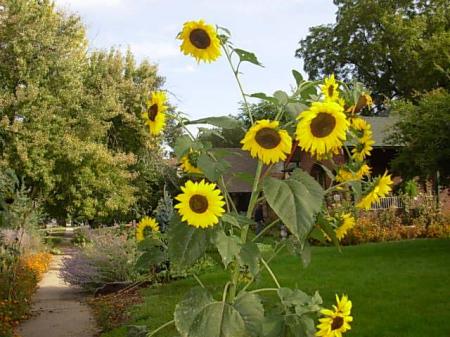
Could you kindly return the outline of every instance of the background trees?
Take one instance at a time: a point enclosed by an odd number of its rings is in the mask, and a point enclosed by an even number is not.
[[[296,52],[296,56],[304,59],[304,68],[312,80],[334,72],[341,79],[355,79],[364,83],[373,90],[379,101],[384,100],[384,95],[388,98],[412,98],[416,92],[423,92],[439,87],[450,88],[449,70],[450,62],[450,19],[447,0],[435,0],[431,1],[415,0],[334,0],[334,4],[338,7],[335,24],[312,27],[308,36],[300,41],[300,46]]]
[[[149,136],[140,119],[141,109],[150,92],[161,87],[165,79],[157,74],[157,67],[145,61],[137,65],[131,52],[123,56],[118,50],[88,52],[85,30],[78,17],[57,11],[51,1],[13,0],[4,2],[0,20],[0,135],[0,166],[3,171],[8,167],[14,169],[30,188],[32,197],[41,200],[48,215],[62,219],[69,217],[81,220],[109,221],[129,218],[140,214],[156,206],[163,184],[163,172],[168,172],[162,162],[162,150],[157,141]]]

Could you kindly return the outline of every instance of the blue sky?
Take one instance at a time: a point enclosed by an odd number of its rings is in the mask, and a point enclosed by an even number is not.
[[[95,49],[99,48],[108,49],[113,46],[126,50],[129,46],[139,61],[145,58],[158,65],[160,74],[166,77],[165,89],[171,93],[170,101],[191,118],[236,114],[241,98],[235,81],[224,56],[212,64],[197,64],[195,60],[179,52],[179,41],[174,39],[185,21],[203,19],[209,23],[221,25],[231,30],[233,43],[240,48],[255,52],[265,67],[261,68],[249,64],[242,68],[244,86],[247,93],[260,92],[271,93],[279,89],[289,91],[294,82],[290,69],[302,70],[302,61],[294,56],[299,40],[307,35],[309,27],[334,22],[336,9],[331,0],[230,0],[226,1],[212,0],[56,0],[57,6],[79,14],[87,28],[91,48]]]

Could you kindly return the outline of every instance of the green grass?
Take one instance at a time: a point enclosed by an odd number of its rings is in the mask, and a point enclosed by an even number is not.
[[[446,337],[450,335],[450,240],[416,240],[343,247],[342,253],[331,247],[317,247],[313,248],[312,263],[305,270],[297,258],[283,254],[272,263],[282,286],[297,287],[310,293],[318,289],[328,307],[333,301],[335,293],[347,293],[354,304],[352,312],[354,319],[352,330],[345,336],[372,337],[423,337],[427,336]],[[144,290],[145,302],[133,309],[131,324],[145,324],[154,328],[171,319],[175,305],[195,282],[191,279],[185,279],[162,286]],[[205,274],[200,277],[213,293],[220,293],[225,274],[218,269]],[[104,337],[123,336],[125,331],[123,327],[102,335]],[[264,275],[258,285],[262,287],[274,287],[268,275]],[[169,328],[156,335],[168,337],[176,335],[175,329]]]

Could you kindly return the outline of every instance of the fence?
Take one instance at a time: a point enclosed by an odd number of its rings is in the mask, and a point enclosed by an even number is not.
[[[393,197],[388,197],[380,198],[377,202],[372,204],[371,209],[372,210],[386,209],[395,208],[404,208],[404,206],[403,202],[401,198],[397,196],[391,196]]]

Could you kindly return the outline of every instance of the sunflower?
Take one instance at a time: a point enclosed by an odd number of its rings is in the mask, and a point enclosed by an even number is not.
[[[357,113],[362,110],[366,106],[370,108],[373,104],[373,101],[371,96],[367,93],[362,93],[359,97],[357,103],[349,107],[346,111],[347,112],[354,116]]]
[[[176,38],[183,41],[180,47],[180,49],[184,54],[193,56],[198,62],[203,61],[208,62],[215,61],[221,54],[221,49],[220,51],[221,44],[216,32],[216,29],[211,25],[207,24],[202,20],[197,21],[189,21],[184,24],[182,31],[178,35]]]
[[[218,223],[219,219],[225,211],[223,207],[225,203],[221,194],[220,190],[216,188],[216,184],[212,183],[208,183],[203,180],[200,182],[187,181],[184,187],[180,187],[183,193],[174,198],[180,202],[175,206],[182,217],[182,221],[186,221],[190,225],[194,227],[201,228],[210,227]]]
[[[158,232],[159,230],[159,226],[154,218],[149,217],[145,217],[141,219],[136,228],[136,237],[137,241],[141,241],[145,239],[148,235],[148,230],[150,230],[153,232]]]
[[[198,174],[202,174],[202,171],[197,167],[197,163],[199,152],[190,150],[188,154],[184,155],[181,159],[181,166],[183,170],[187,173]]]
[[[365,176],[369,176],[371,171],[371,168],[366,164],[364,164],[360,166],[360,167],[357,171],[353,172],[345,168],[340,168],[337,173],[336,177],[336,181],[339,182],[346,182],[351,181],[360,180]]]
[[[165,125],[166,120],[166,116],[165,112],[167,109],[166,103],[167,99],[165,93],[161,91],[157,91],[152,93],[151,98],[147,103],[147,107],[146,111],[142,113],[142,117],[147,125],[149,126],[150,132],[153,135],[157,135],[161,132]]]
[[[338,240],[340,240],[344,237],[348,230],[352,228],[355,224],[355,220],[353,216],[349,213],[345,213],[340,215],[340,222],[341,222],[340,226],[336,229],[336,236]]]
[[[321,85],[321,90],[325,97],[325,101],[338,101],[339,99],[339,95],[338,88],[339,86],[337,82],[336,84],[335,78],[333,73],[332,75],[327,78],[324,79],[324,83],[325,84]]]
[[[298,116],[299,122],[296,131],[296,138],[299,142],[300,147],[304,150],[308,151],[317,156],[323,155],[330,152],[334,152],[342,147],[342,143],[346,140],[346,134],[349,124],[341,106],[334,102],[314,102],[309,110],[303,112]]]
[[[342,337],[342,334],[351,329],[350,325],[349,323],[353,321],[353,317],[350,316],[351,312],[352,304],[346,295],[343,295],[341,299],[336,295],[337,305],[333,305],[334,310],[324,309],[321,310],[321,314],[327,317],[320,318],[317,327],[320,330],[316,332],[316,337]]]
[[[383,176],[377,178],[372,186],[370,190],[359,202],[356,207],[363,209],[370,209],[371,205],[376,202],[382,197],[385,197],[392,189],[392,183],[391,176],[385,172]]]
[[[370,137],[372,136],[367,136],[359,139],[359,143],[352,149],[352,158],[358,161],[362,161],[368,156],[370,156],[371,150],[372,152],[373,146],[371,145],[375,144],[375,141]]]
[[[252,157],[256,157],[261,160],[265,164],[276,163],[282,160],[284,160],[291,151],[292,144],[292,140],[287,131],[278,129],[279,121],[262,120],[258,120],[247,132],[241,143],[243,144],[242,149],[249,151]]]

